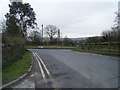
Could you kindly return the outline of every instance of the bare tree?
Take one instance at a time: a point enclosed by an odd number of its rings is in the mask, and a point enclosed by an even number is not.
[[[0,32],[5,32],[6,30],[6,21],[3,19],[0,24]]]
[[[56,26],[52,25],[48,25],[43,29],[45,29],[45,33],[49,36],[51,43],[53,40],[53,38],[56,34],[57,36],[58,28]]]
[[[33,31],[29,34],[31,35],[29,36],[32,40],[37,39],[41,40],[41,33],[37,31]]]

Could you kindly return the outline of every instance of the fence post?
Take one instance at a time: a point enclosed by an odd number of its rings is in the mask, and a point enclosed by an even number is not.
[[[95,51],[94,46],[94,42],[93,45],[93,51]]]
[[[86,46],[87,50],[88,52],[88,42]]]
[[[100,52],[102,52],[102,42],[100,42]]]
[[[108,50],[110,56],[110,42],[108,42]]]

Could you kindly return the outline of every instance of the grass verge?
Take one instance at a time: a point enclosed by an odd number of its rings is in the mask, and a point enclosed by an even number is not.
[[[22,53],[19,58],[16,59],[15,62],[14,62],[11,64],[10,65],[8,64],[4,66],[3,65],[2,72],[2,83],[3,85],[12,81],[18,78],[27,72],[30,67],[32,61],[31,52],[27,51],[26,51]]]
[[[43,48],[39,48],[36,46],[26,46],[27,49],[75,49],[77,47],[64,46],[44,46]]]
[[[120,53],[116,51],[116,52],[103,51],[99,51],[95,50],[97,51],[91,50],[86,50],[82,49],[82,50],[78,48],[74,48],[76,49],[73,49],[73,51],[85,52],[97,54],[105,55],[116,56],[120,56]]]

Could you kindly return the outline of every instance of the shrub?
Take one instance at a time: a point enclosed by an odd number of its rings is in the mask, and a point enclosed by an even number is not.
[[[7,38],[3,38],[3,43],[6,45],[23,45],[25,42],[24,38],[20,37],[5,37]]]

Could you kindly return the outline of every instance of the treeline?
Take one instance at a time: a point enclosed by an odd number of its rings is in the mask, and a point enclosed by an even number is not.
[[[9,5],[9,11],[10,12],[6,13],[5,17],[6,19],[1,22],[0,26],[1,26],[0,28],[2,32],[2,60],[3,65],[16,58],[23,52],[24,52],[25,48],[24,49],[26,39],[27,31],[28,28],[33,28],[37,25],[36,22],[35,13],[31,7],[32,6],[28,3],[17,2],[13,2],[13,3]]]
[[[31,31],[27,37],[26,45],[31,46],[29,45],[39,46],[40,45],[45,46],[49,45],[60,46],[75,46],[75,43],[77,43],[71,40],[72,39],[67,38],[67,36],[63,38],[61,37],[61,33],[60,29],[56,26],[52,25],[48,25],[44,28],[42,29],[44,30],[41,30]],[[44,37],[43,35],[44,32]]]
[[[42,39],[41,35],[38,34],[37,36],[36,34],[34,35],[26,37],[28,38],[26,42],[26,45],[29,46],[76,46],[76,41],[74,41],[66,37],[63,38],[53,37],[51,41],[49,37],[45,37]],[[33,30],[33,32],[34,32],[34,31]],[[36,30],[36,32],[37,32],[37,31]]]
[[[118,55],[116,56],[120,55],[120,44],[119,40],[120,36],[120,22],[119,24],[120,20],[119,19],[120,15],[118,13],[116,19],[114,26],[113,24],[113,27],[109,30],[103,31],[101,35],[101,36],[92,37],[88,37],[84,43],[85,44],[81,44],[80,50],[83,51],[91,52],[96,53],[111,55]]]
[[[120,34],[120,26],[118,22],[116,22],[114,26],[109,30],[103,31],[101,36],[91,37],[87,38],[87,43],[92,43],[105,42],[114,42],[118,43],[119,42]]]

